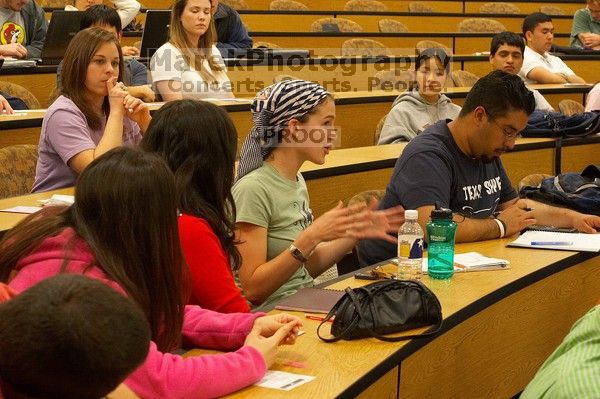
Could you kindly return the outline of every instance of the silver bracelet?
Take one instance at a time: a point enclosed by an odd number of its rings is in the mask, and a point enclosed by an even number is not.
[[[292,256],[296,259],[303,263],[307,262],[308,258],[292,243],[288,248]]]

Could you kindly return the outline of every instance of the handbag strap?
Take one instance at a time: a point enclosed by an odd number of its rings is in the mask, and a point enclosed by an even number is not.
[[[374,331],[365,324],[365,328],[370,332],[372,336],[382,341],[389,342],[397,342],[410,339],[417,338],[423,338],[432,336],[438,333],[441,329],[443,320],[440,318],[439,322],[435,325],[433,330],[425,332],[418,334],[409,335],[397,337],[388,337],[380,334]],[[351,288],[346,291],[354,304],[356,310],[359,317],[358,319],[364,319],[363,310],[361,305],[355,293]]]
[[[355,328],[361,318],[355,317],[345,330],[336,336],[330,337],[322,337],[320,334],[320,330],[322,326],[332,319],[336,312],[339,307],[340,300],[338,302],[330,311],[321,322],[317,328],[317,336],[322,340],[326,342],[336,342],[344,338],[349,332]],[[349,296],[351,291],[353,293],[351,288],[347,287],[345,291]]]

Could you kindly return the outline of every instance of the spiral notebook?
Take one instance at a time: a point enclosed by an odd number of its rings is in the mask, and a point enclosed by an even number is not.
[[[312,287],[308,287],[300,290],[290,296],[285,298],[276,304],[275,309],[291,311],[297,311],[311,313],[328,313],[338,300],[344,295],[344,291]]]

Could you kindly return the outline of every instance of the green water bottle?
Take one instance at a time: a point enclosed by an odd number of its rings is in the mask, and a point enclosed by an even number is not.
[[[452,219],[452,212],[450,209],[443,208],[431,210],[431,220],[427,223],[426,227],[428,238],[428,272],[429,276],[435,279],[448,279],[452,277],[454,272],[453,262],[454,258],[454,254],[455,236],[457,225]]]

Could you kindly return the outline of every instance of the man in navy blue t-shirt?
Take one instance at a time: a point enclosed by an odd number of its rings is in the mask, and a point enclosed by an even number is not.
[[[499,71],[494,71],[477,82],[468,94],[458,119],[437,122],[407,144],[397,163],[379,208],[386,209],[400,204],[406,209],[416,209],[419,213],[419,222],[424,229],[435,204],[452,209],[457,227],[456,242],[469,242],[510,236],[535,223],[565,227],[574,227],[583,232],[593,233],[600,229],[600,217],[546,205],[529,200],[520,200],[505,172],[499,155],[514,148],[516,136],[525,128],[529,116],[535,108],[534,96],[525,86],[518,76]],[[382,240],[364,240],[359,245],[359,256],[361,264],[372,264],[396,256],[397,250],[394,245]]]

